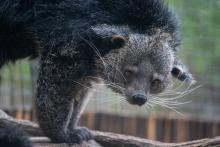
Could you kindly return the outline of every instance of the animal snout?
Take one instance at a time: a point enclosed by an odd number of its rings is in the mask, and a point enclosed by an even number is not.
[[[132,96],[132,98],[134,103],[138,105],[142,105],[145,104],[146,100],[147,102],[147,96],[144,94],[139,93]]]

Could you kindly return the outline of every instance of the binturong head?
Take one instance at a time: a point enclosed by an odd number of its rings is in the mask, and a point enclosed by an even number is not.
[[[170,86],[173,76],[181,81],[193,82],[193,78],[181,61],[178,58],[176,54],[178,45],[180,44],[178,25],[175,17],[157,0],[151,0],[148,2],[156,2],[152,5],[146,5],[149,9],[146,8],[146,14],[149,10],[148,16],[138,16],[138,13],[142,13],[139,15],[146,15],[137,9],[130,10],[136,14],[133,18],[130,16],[130,19],[141,23],[137,24],[130,22],[126,19],[126,25],[122,24],[100,24],[92,27],[93,32],[99,37],[99,41],[95,43],[97,51],[102,52],[97,56],[96,65],[97,71],[100,77],[104,78],[104,82],[116,92],[122,94],[130,104],[141,106],[149,101],[151,95],[156,95],[166,90]],[[147,1],[135,0],[131,0],[133,5],[131,7],[135,7],[136,2],[140,8],[141,9],[145,9],[143,5],[140,5],[141,1],[144,5]],[[157,16],[149,13],[158,11],[158,13],[164,12],[162,14]],[[157,8],[161,8],[163,10],[154,10],[153,6],[158,4]],[[159,19],[152,18],[156,16]],[[129,7],[125,10],[129,11]],[[132,13],[128,13],[129,16]],[[154,20],[156,22],[150,22]],[[102,51],[106,51],[103,54]],[[121,16],[122,20],[123,16]]]

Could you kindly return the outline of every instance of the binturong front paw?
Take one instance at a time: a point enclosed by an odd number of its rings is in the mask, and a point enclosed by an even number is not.
[[[84,127],[82,127],[78,128],[70,131],[72,132],[69,132],[69,142],[71,143],[75,143],[79,144],[83,142],[83,141],[87,141],[93,139],[93,135],[92,134],[88,129]]]

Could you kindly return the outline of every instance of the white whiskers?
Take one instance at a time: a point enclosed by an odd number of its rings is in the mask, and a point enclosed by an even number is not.
[[[150,97],[148,103],[149,104],[145,104],[146,107],[153,106],[155,105],[163,107],[171,110],[175,112],[180,115],[184,115],[182,113],[177,110],[180,105],[182,105],[190,103],[192,101],[179,101],[180,99],[185,97],[187,95],[191,93],[197,89],[201,87],[201,85],[200,85],[193,87],[192,88],[192,84],[189,84],[186,88],[181,91],[181,87],[183,87],[184,82],[181,83],[181,84],[174,89],[169,90],[159,94],[155,95],[150,95]]]

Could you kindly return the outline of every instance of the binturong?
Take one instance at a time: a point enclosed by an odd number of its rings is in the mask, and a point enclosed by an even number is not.
[[[166,90],[172,81],[172,76],[182,81],[192,82],[193,78],[185,66],[177,56],[178,47],[181,42],[179,35],[179,23],[174,13],[169,10],[162,0],[57,0],[41,0],[33,1],[28,5],[22,5],[26,0],[0,0],[0,37],[4,38],[3,42],[0,38],[0,48],[2,60],[0,65],[24,57],[32,57],[40,53],[40,68],[37,87],[36,104],[36,109],[38,121],[43,132],[54,142],[81,143],[81,142],[93,138],[91,132],[85,128],[78,127],[77,124],[84,107],[88,99],[88,92],[92,86],[91,82],[98,82],[101,80],[117,93],[124,95],[126,99],[130,104],[142,106],[150,101],[150,95],[156,95]]]

